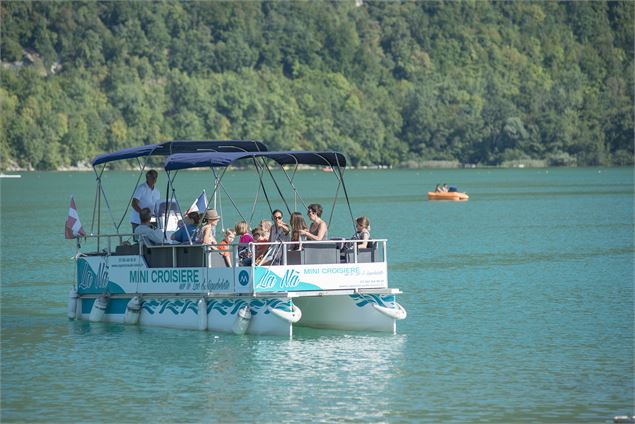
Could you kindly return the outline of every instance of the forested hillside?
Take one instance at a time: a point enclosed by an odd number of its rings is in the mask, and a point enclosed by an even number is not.
[[[1,5],[1,83],[2,115],[0,131],[0,168],[54,169],[87,163],[96,153],[173,139],[263,139],[273,149],[336,149],[347,153],[355,165],[412,166],[431,161],[456,161],[469,164],[500,165],[532,160],[551,165],[625,165],[633,163],[634,111],[634,1],[577,1],[557,2],[413,1],[397,2],[351,1],[235,2],[52,2],[3,1]]]

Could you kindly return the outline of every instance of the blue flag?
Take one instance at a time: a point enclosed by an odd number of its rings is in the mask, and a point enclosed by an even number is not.
[[[206,194],[205,190],[204,190],[191,206],[186,213],[195,212],[204,213],[207,208],[208,203],[207,202]]]

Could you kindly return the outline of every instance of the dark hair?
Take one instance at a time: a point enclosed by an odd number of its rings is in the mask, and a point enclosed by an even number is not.
[[[140,220],[142,223],[147,222],[149,222],[151,219],[152,214],[149,208],[144,208],[139,212]]]
[[[197,212],[190,212],[190,213],[186,215],[192,220],[195,225],[198,225],[200,222],[201,215]]]
[[[147,171],[146,176],[152,175],[155,179],[158,178],[158,172],[156,170],[150,169],[152,170]]]
[[[310,210],[315,213],[320,218],[323,211],[322,206],[319,204],[311,204],[308,206],[308,210]]]
[[[281,217],[282,216],[284,215],[282,211],[278,209],[276,209],[272,211],[271,215],[273,216],[277,213],[280,213]]]

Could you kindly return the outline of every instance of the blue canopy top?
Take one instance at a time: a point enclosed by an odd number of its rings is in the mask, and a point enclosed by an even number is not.
[[[178,153],[170,155],[166,160],[164,167],[166,171],[202,167],[226,167],[235,161],[246,158],[261,157],[266,157],[274,160],[281,165],[294,164],[300,164],[326,166],[338,166],[342,168],[346,166],[346,159],[344,155],[335,151],[320,152],[298,151],[279,151],[277,152],[215,152],[193,153]]]
[[[263,142],[254,140],[226,140],[194,141],[177,140],[158,144],[152,144],[124,149],[111,153],[106,153],[96,156],[92,163],[93,166],[103,163],[120,160],[152,155],[168,156],[174,154],[186,154],[206,152],[265,152],[268,150],[266,146]]]

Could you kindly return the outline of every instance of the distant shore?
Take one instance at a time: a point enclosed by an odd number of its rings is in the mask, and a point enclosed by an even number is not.
[[[457,162],[441,161],[428,161],[416,164],[412,163],[401,164],[396,166],[380,165],[346,166],[350,170],[370,170],[393,169],[510,169],[514,168],[521,169],[526,168],[530,169],[553,168],[577,168],[577,165],[550,164],[545,161],[531,160],[527,161],[516,161],[499,165],[467,164]],[[0,173],[31,172],[89,172],[93,171],[92,166],[68,166],[55,169],[45,169],[37,170],[32,168],[12,167],[5,169],[0,169]],[[300,165],[297,170],[318,170],[324,168],[318,166]],[[123,171],[136,171],[136,168],[129,167],[117,169]],[[597,167],[623,167],[619,165],[597,165]],[[232,170],[237,171],[247,169],[251,167],[237,167]],[[191,171],[196,171],[196,169],[192,169]]]

